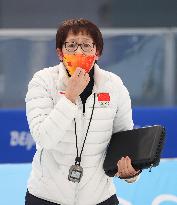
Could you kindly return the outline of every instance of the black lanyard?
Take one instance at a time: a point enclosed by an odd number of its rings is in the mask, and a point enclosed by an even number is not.
[[[81,157],[85,143],[88,132],[91,122],[92,118],[95,105],[95,100],[96,96],[95,95],[97,94],[94,93],[94,102],[91,115],[89,123],[86,134],[83,144],[80,155],[79,157],[78,151],[77,140],[76,125],[76,121],[74,117],[75,125],[75,130],[76,142],[77,156],[75,159],[75,165],[79,165],[80,167]]]

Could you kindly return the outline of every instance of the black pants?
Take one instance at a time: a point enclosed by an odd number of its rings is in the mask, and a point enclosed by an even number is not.
[[[44,200],[39,198],[35,196],[34,196],[27,191],[26,193],[25,200],[25,205],[60,205],[58,204]],[[119,202],[116,195],[112,195],[111,197],[104,201],[96,205],[118,205],[119,203]]]

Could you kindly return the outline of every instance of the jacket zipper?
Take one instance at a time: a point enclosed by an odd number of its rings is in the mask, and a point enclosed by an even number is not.
[[[74,205],[78,205],[78,197],[77,199],[78,193],[78,183],[76,182],[75,192],[75,196]]]
[[[85,104],[83,104],[83,108],[82,119],[82,128],[81,126],[82,132],[82,138],[81,147],[83,143],[85,138],[85,133],[86,135],[85,130]]]
[[[85,125],[85,113],[83,113],[83,135],[84,137]]]
[[[85,135],[84,137],[85,125],[85,104],[83,104],[83,106],[82,119],[81,118],[82,122],[81,124],[82,124],[81,130],[82,128],[82,139],[81,146],[84,140]],[[79,185],[76,181],[77,185],[76,183],[75,194],[75,196],[74,205],[78,205],[77,201],[78,203],[78,197],[77,199],[78,193],[78,189]],[[81,152],[81,149],[80,150]]]
[[[43,147],[40,153],[40,164],[42,173],[41,175],[43,178],[43,172],[42,159],[43,152],[44,148]]]

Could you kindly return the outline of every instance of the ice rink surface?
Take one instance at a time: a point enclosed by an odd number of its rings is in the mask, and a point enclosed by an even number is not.
[[[158,167],[152,169],[151,173],[147,170],[143,171],[140,178],[138,182],[131,184],[125,182],[114,177],[114,183],[116,187],[118,197],[120,201],[120,205],[177,205],[177,159],[163,159]],[[30,162],[25,164],[0,164],[0,194],[1,198],[0,205],[24,205],[24,199],[26,190],[27,182],[31,170],[31,166]]]

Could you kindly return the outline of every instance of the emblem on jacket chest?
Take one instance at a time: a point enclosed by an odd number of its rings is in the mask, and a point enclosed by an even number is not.
[[[110,101],[110,97],[109,93],[99,93],[97,94],[98,100],[98,101],[101,107],[105,107],[109,106]]]

